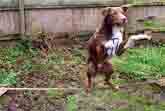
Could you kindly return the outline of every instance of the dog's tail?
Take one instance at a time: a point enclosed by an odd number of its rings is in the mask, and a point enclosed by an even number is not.
[[[116,53],[117,56],[119,56],[123,54],[126,50],[126,49],[130,48],[134,48],[135,46],[136,41],[143,40],[151,40],[152,38],[153,37],[149,34],[145,33],[143,34],[133,35],[131,36],[127,39],[122,42],[119,47]]]
[[[135,46],[135,42],[139,40],[151,40],[152,37],[150,35],[144,34],[139,34],[137,35],[132,35],[128,40],[125,46],[124,47],[125,49],[129,48],[133,48]]]

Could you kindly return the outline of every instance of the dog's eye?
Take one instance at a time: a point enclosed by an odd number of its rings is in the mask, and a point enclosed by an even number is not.
[[[117,15],[117,12],[114,12],[113,15]]]

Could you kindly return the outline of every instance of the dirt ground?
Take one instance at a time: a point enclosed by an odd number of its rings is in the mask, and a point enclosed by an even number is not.
[[[86,73],[86,56],[87,56],[85,48],[82,44],[84,44],[84,42],[78,42],[79,40],[73,42],[72,40],[55,40],[55,47],[49,51],[48,55],[46,57],[41,54],[43,53],[40,53],[34,56],[30,53],[28,51],[26,55],[26,53],[21,56],[15,57],[10,57],[10,54],[8,54],[9,58],[11,58],[12,59],[6,62],[7,61],[5,61],[7,57],[6,58],[2,55],[6,53],[3,47],[1,50],[4,51],[2,54],[0,53],[2,57],[2,63],[0,63],[0,67],[4,68],[6,71],[7,69],[6,73],[11,71],[9,70],[14,70],[16,75],[16,80],[17,81],[13,83],[14,80],[9,80],[9,82],[11,81],[12,83],[11,85],[7,85],[7,87],[11,87],[24,88],[24,87],[29,88],[56,88],[61,87],[65,88],[74,87],[76,88],[83,87],[83,83],[84,77]],[[15,61],[17,62],[13,64],[9,62]],[[8,81],[8,77],[6,80],[7,81]],[[14,50],[13,52],[10,53],[14,53]],[[10,79],[14,78],[12,77],[13,78],[9,78]]]
[[[9,91],[0,97],[0,111],[165,111],[165,92],[163,87],[158,86],[154,84],[149,84],[146,82],[141,82],[129,80],[129,78],[122,76],[115,72],[112,79],[113,83],[120,86],[120,90],[116,92],[112,90],[108,87],[103,86],[103,76],[97,76],[96,81],[96,86],[92,90],[91,94],[86,94],[84,91],[84,83],[86,71],[86,62],[87,54],[83,43],[78,42],[73,44],[65,44],[51,51],[47,57],[37,56],[30,60],[32,68],[27,65],[26,70],[17,76],[17,83],[11,87],[18,87],[22,88],[26,87],[33,88],[67,88],[65,91],[64,89],[54,90],[49,89],[46,91]],[[78,89],[70,90],[73,88],[77,88]]]
[[[37,91],[38,90],[26,91],[9,91],[0,97],[0,111],[164,111],[165,109],[165,92],[161,88],[144,83],[131,83],[130,81],[129,85],[126,85],[122,86],[118,92],[115,92],[108,88],[99,88],[98,86],[94,88],[90,94],[86,94],[83,89],[75,89],[77,90],[70,89],[66,90],[60,89],[52,89]],[[16,109],[18,110],[13,110]]]
[[[86,55],[80,55],[81,56],[80,58],[76,55],[75,57],[74,53],[77,53],[72,51],[77,51],[81,50],[84,51],[84,49],[79,49],[75,46],[73,47],[69,47],[61,48],[54,52],[52,53],[55,53],[51,55],[47,55],[50,56],[45,59],[39,59],[41,60],[43,64],[39,66],[37,66],[36,67],[36,69],[35,69],[29,73],[25,74],[22,74],[18,76],[18,82],[16,85],[16,87],[25,87],[34,88],[38,87],[43,88],[55,88],[62,87],[66,88],[73,87],[77,88],[82,86],[83,82],[82,80],[84,79],[83,76],[85,76],[86,72],[85,71],[86,66],[85,59],[87,58],[83,57]],[[53,59],[55,58],[57,60],[54,60],[55,62],[49,60],[50,58]],[[83,54],[82,52],[78,52],[78,55],[79,53],[82,54]],[[56,56],[55,54],[57,54],[57,57],[54,56]],[[36,60],[37,62],[37,59]],[[53,63],[50,63],[51,62]],[[42,66],[43,65],[45,66]],[[38,67],[38,70],[37,68]]]

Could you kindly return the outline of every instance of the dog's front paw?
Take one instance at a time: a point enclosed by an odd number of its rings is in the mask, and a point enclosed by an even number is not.
[[[113,42],[111,41],[109,41],[104,44],[105,48],[112,48],[113,46]]]

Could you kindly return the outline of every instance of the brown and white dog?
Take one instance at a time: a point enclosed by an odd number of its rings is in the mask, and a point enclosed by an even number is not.
[[[105,83],[109,85],[114,89],[119,89],[113,85],[110,81],[111,76],[113,72],[113,70],[111,62],[111,57],[116,56],[114,55],[119,55],[128,48],[132,48],[133,47],[132,45],[136,40],[145,39],[150,39],[150,36],[143,34],[137,36],[133,36],[131,37],[127,40],[123,41],[124,26],[127,22],[126,12],[127,12],[128,7],[126,6],[122,7],[109,7],[105,8],[102,10],[103,20],[100,26],[89,40],[87,45],[89,57],[88,58],[88,64],[87,79],[88,77],[87,84],[87,90],[88,92],[91,88],[93,84],[93,81],[97,73],[104,73],[105,75]]]

